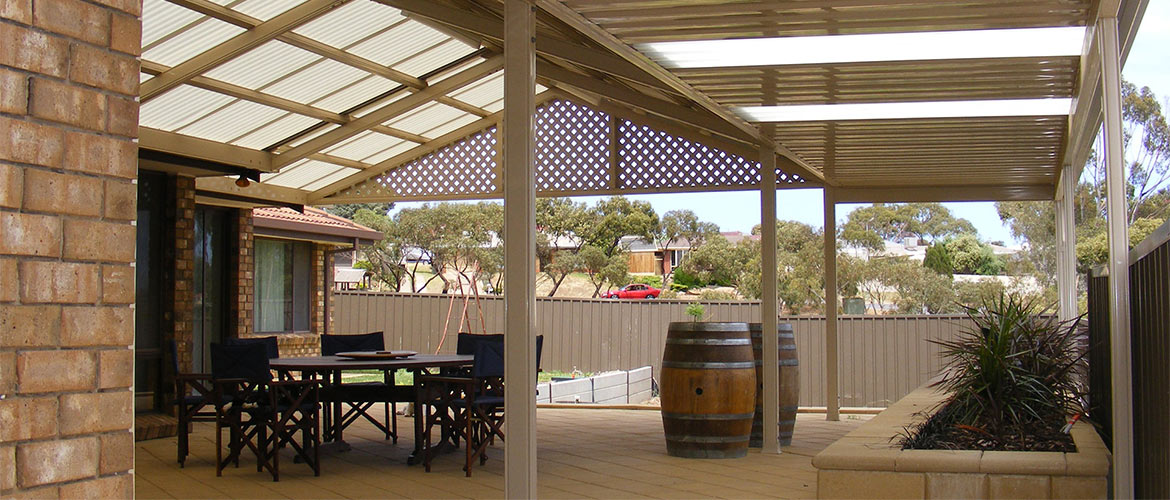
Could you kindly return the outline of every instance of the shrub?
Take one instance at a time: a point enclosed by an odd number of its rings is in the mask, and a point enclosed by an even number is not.
[[[673,273],[672,285],[672,289],[677,285],[679,290],[684,291],[705,285],[699,279],[699,278],[683,269],[678,269]]]
[[[1022,299],[1017,294],[1002,294],[984,299],[979,306],[965,308],[974,326],[965,330],[953,341],[937,341],[947,362],[942,377],[936,385],[950,394],[936,414],[912,432],[903,443],[907,448],[930,441],[931,432],[948,432],[957,429],[970,433],[982,449],[1047,449],[1050,441],[1068,437],[1057,431],[1068,415],[1083,412],[1080,396],[1084,392],[1080,384],[1085,367],[1084,354],[1078,347],[1076,321],[1061,323],[1050,315],[1043,315],[1033,300]]]
[[[661,289],[663,286],[663,277],[656,275],[638,275],[632,277],[632,283],[644,284],[656,288]]]
[[[701,291],[699,295],[699,300],[706,301],[732,301],[739,300],[738,296],[735,293],[716,289],[707,289]]]

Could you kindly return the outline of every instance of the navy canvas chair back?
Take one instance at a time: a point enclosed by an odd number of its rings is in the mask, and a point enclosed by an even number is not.
[[[474,355],[476,352],[476,345],[481,342],[502,342],[504,334],[482,334],[458,333],[457,342],[456,354],[461,355]]]
[[[240,345],[231,345],[212,343],[210,347],[212,363],[212,376],[216,379],[242,379],[257,382],[266,382],[271,380],[271,376],[268,353],[265,345],[260,343],[252,343]]]
[[[383,332],[375,332],[367,334],[355,335],[321,335],[321,349],[322,355],[327,356],[335,355],[341,352],[364,351],[380,351],[385,348]]]
[[[501,341],[481,341],[475,344],[475,357],[473,367],[473,376],[478,378],[493,377],[502,377],[504,374],[504,343]]]
[[[536,368],[539,373],[541,366],[541,360],[544,336],[539,334],[536,338]]]
[[[279,348],[276,335],[258,338],[230,338],[225,340],[224,344],[231,346],[258,344],[265,346],[267,359],[275,359],[279,358]]]

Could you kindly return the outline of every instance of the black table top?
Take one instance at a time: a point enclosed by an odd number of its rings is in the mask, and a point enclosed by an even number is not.
[[[417,354],[406,358],[390,359],[353,359],[336,356],[323,356],[271,359],[270,365],[273,369],[284,370],[323,371],[354,370],[370,370],[415,369],[437,367],[446,367],[469,366],[474,362],[474,355],[437,355]]]

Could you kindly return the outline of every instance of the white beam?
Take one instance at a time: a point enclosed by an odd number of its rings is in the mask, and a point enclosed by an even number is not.
[[[761,326],[762,370],[763,378],[761,403],[763,412],[762,453],[780,453],[779,438],[779,393],[778,318],[776,204],[776,156],[771,147],[762,147],[760,153],[760,166],[762,178],[760,187],[761,201],[762,271],[761,292]]]
[[[840,421],[839,383],[838,372],[837,304],[836,231],[835,205],[836,201],[834,188],[826,185],[823,190],[824,197],[824,265],[825,307],[825,360],[827,421]]]
[[[1078,315],[1077,306],[1077,283],[1075,253],[1075,231],[1074,210],[1076,181],[1071,179],[1073,167],[1067,164],[1062,167],[1062,181],[1055,205],[1057,252],[1057,284],[1059,300],[1059,307],[1058,316],[1061,321],[1070,321]]]
[[[535,167],[534,115],[535,111],[535,10],[526,0],[506,0],[504,7],[504,114],[502,126],[505,227],[504,232],[505,269],[504,283],[505,333],[505,378],[511,387],[505,394],[506,428],[507,444],[505,448],[505,497],[514,499],[535,498],[537,490],[536,459],[536,394],[531,388],[536,381],[535,338]]]
[[[1118,27],[1117,18],[1102,18],[1097,21],[1103,85],[1103,104],[1107,198],[1106,208],[1108,244],[1109,295],[1111,362],[1112,377],[1113,471],[1114,498],[1134,498],[1133,469],[1133,445],[1132,410],[1133,406],[1130,333],[1129,254],[1126,197],[1126,181],[1122,143],[1121,83]]]

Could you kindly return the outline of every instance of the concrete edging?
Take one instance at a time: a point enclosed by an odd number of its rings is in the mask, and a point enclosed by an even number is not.
[[[908,425],[924,417],[920,414],[933,409],[943,400],[945,394],[929,387],[929,383],[917,389],[869,421],[832,444],[814,457],[812,463],[818,470],[818,498],[912,498],[921,499],[944,498],[1106,498],[1111,459],[1109,451],[1090,424],[1079,421],[1071,433],[1078,451],[1072,453],[1052,452],[1020,452],[961,450],[903,450],[891,440]]]

